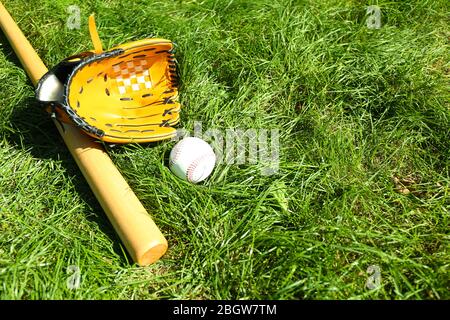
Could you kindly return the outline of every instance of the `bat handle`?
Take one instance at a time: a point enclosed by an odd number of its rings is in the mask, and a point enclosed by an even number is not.
[[[32,81],[35,86],[41,77],[47,72],[47,68],[22,32],[1,2],[0,3],[0,24],[3,31],[29,77]]]
[[[57,125],[58,130],[76,162],[106,214],[134,261],[142,266],[155,262],[165,253],[168,247],[167,241],[152,219],[100,144],[96,143],[90,138],[72,125],[62,123]],[[47,68],[15,22],[0,1],[0,26],[34,85],[38,83],[39,79],[47,72]]]

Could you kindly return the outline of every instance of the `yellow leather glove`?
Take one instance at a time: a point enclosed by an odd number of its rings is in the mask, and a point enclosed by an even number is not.
[[[75,123],[81,130],[93,137],[106,142],[118,143],[139,142],[149,142],[172,138],[176,135],[176,129],[171,127],[179,122],[180,105],[177,99],[176,61],[172,42],[164,39],[146,39],[125,44],[103,52],[100,40],[97,33],[92,15],[89,22],[91,36],[95,50],[79,54],[66,59],[53,68],[40,80],[36,90],[36,99],[48,105],[47,110],[62,121]]]

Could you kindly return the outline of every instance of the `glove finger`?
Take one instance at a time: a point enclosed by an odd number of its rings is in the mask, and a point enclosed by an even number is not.
[[[123,141],[142,143],[143,142],[149,142],[158,141],[162,140],[169,139],[176,136],[176,129],[172,127],[152,126],[145,129],[140,130],[133,128],[112,128],[106,131],[104,137],[103,135],[102,140],[106,142],[117,143],[123,143]]]

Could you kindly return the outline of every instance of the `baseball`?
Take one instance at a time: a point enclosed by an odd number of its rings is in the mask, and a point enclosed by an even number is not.
[[[201,139],[196,137],[186,137],[177,143],[171,151],[169,159],[169,167],[174,174],[180,178],[193,183],[197,183],[204,180],[210,175],[214,168],[216,160],[216,156],[212,148],[208,143]]]

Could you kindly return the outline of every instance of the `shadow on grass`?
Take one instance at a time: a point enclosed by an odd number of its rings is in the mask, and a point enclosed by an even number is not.
[[[114,252],[121,256],[125,266],[126,260],[133,261],[127,252],[127,257],[122,257],[125,250],[120,247],[121,242],[88,184],[69,151],[50,117],[33,98],[29,98],[24,101],[22,101],[15,107],[10,120],[14,128],[16,133],[7,134],[6,137],[10,144],[27,151],[34,157],[38,159],[56,161],[63,166],[73,185],[80,198],[97,214],[91,215],[86,215],[86,219],[95,223],[103,233],[107,235],[113,243],[113,248]]]
[[[123,264],[127,266],[127,260],[131,262],[132,258],[126,253],[128,257],[123,257],[123,252],[127,252],[121,246],[121,242],[107,218],[104,212],[71,155],[53,122],[49,116],[34,98],[27,98],[17,103],[14,108],[9,120],[14,128],[13,132],[5,133],[5,137],[10,144],[24,150],[27,150],[33,157],[44,160],[49,160],[58,161],[64,167],[81,199],[95,212],[101,214],[89,215],[86,216],[87,220],[94,222],[98,226],[100,230],[110,238],[113,243],[113,249],[116,254],[122,257]],[[20,61],[10,46],[8,41],[4,34],[0,32],[0,51],[12,62],[18,67],[22,68]]]

